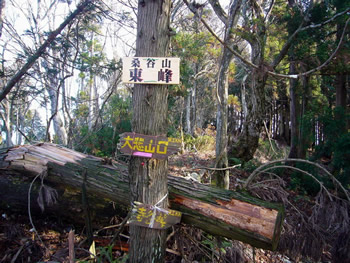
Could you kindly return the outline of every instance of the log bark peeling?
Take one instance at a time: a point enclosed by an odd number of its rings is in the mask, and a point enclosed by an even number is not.
[[[127,168],[124,164],[113,161],[112,165],[106,163],[104,159],[86,155],[54,144],[43,143],[35,145],[24,145],[0,150],[0,187],[4,190],[5,181],[11,180],[15,181],[8,187],[7,191],[0,191],[0,200],[14,201],[7,195],[12,191],[15,195],[18,188],[25,185],[29,186],[28,182],[40,173],[44,176],[44,184],[53,188],[59,192],[58,204],[53,206],[58,206],[68,196],[80,195],[84,179],[83,172],[87,171],[86,190],[89,198],[94,199],[89,203],[99,204],[90,209],[101,209],[112,201],[124,207],[130,207],[129,182]],[[183,178],[169,175],[168,180],[170,208],[177,210],[183,213],[182,221],[202,229],[211,234],[245,242],[257,247],[272,250],[277,248],[282,226],[284,214],[284,209],[282,205],[268,202],[249,196],[247,193],[231,191],[193,182]],[[2,206],[10,204],[2,202]],[[65,213],[70,210],[67,206]],[[18,201],[15,205],[21,205]]]

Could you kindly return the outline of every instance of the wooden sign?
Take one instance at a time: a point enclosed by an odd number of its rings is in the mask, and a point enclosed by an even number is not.
[[[165,229],[170,227],[180,222],[181,218],[181,212],[174,210],[166,209],[153,206],[137,202],[134,203],[136,204],[133,208],[131,217],[129,221],[130,224],[137,225],[144,227],[156,229]]]
[[[165,159],[169,156],[179,151],[181,144],[181,139],[174,138],[170,138],[163,136],[152,136],[134,133],[124,133],[120,135],[120,143],[117,145],[120,151],[125,154],[142,157],[148,158]]]
[[[180,59],[171,57],[170,58],[160,57],[123,57],[123,72],[122,79],[123,83],[142,84],[180,84]]]

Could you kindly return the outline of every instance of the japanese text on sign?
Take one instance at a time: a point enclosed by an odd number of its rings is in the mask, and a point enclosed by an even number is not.
[[[169,58],[155,57],[151,58],[147,57],[124,57],[123,60],[123,83],[146,84],[179,84],[180,82],[179,70],[180,60],[179,58]]]
[[[181,144],[181,139],[173,138],[169,138],[162,136],[151,136],[134,133],[124,133],[120,135],[120,142],[118,146],[121,152],[132,155],[142,157],[151,158],[164,159],[168,156],[175,153],[179,151]]]
[[[165,229],[180,222],[181,218],[181,212],[175,210],[171,210],[152,206],[146,204],[138,203],[133,209],[131,217],[129,223],[135,225],[156,229]]]

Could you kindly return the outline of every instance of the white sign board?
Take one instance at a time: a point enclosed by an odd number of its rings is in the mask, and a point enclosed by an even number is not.
[[[180,62],[180,58],[151,57],[123,57],[123,74],[122,79],[123,83],[142,84],[180,84],[180,76],[179,72]]]

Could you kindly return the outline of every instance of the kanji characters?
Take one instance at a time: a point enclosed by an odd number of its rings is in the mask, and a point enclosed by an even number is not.
[[[161,228],[164,228],[166,224],[166,221],[165,221],[167,217],[167,214],[163,213],[161,213],[155,218],[155,222],[161,223],[160,224]]]
[[[172,77],[173,73],[171,69],[171,60],[165,59],[166,60],[162,60],[162,68],[166,68],[165,70],[161,69],[158,72],[158,81],[166,81],[164,82],[168,83],[172,81]]]
[[[140,62],[138,58],[133,58],[132,63],[131,61],[131,66],[135,68],[139,68],[140,66]]]
[[[137,136],[134,140],[134,145],[133,150],[144,151],[144,138],[138,137]]]
[[[145,220],[149,219],[147,224],[149,224],[150,218],[152,217],[153,213],[153,211],[152,210],[148,210],[144,207],[139,207],[137,210],[136,220],[139,222],[141,222]]]
[[[171,68],[171,60],[169,59],[170,60],[166,59],[164,60],[162,60],[162,68]]]
[[[155,146],[153,146],[153,140],[150,140],[149,145],[147,146],[145,146],[145,152],[150,153],[154,153],[155,151]]]
[[[169,215],[174,216],[181,217],[181,212],[174,210],[169,210]]]
[[[155,64],[155,59],[149,58],[147,58],[147,68],[154,68]]]
[[[143,79],[141,78],[142,74],[142,69],[138,68],[133,68],[135,69],[130,69],[130,80],[128,81],[138,82],[136,81],[142,82]]]
[[[172,70],[167,69],[166,68],[164,72],[161,68],[158,73],[158,81],[165,81],[166,83],[170,83],[168,82],[172,81],[172,74],[173,76]]]
[[[129,147],[127,148],[133,149],[133,146],[130,144],[132,143],[134,139],[129,136],[126,137],[128,138],[124,138],[124,143],[121,147],[121,149],[127,146]]]
[[[180,62],[179,58],[140,57],[129,57],[123,59],[123,83],[146,84],[179,84],[179,66]]]
[[[137,137],[131,137],[129,134],[126,138],[122,138],[121,142],[122,142],[120,149],[127,148],[134,151],[138,151],[142,152],[149,153],[167,154],[167,151],[169,142],[167,141],[163,141],[159,140],[159,141],[151,139],[150,139],[148,143],[144,138],[136,136]]]
[[[133,208],[131,218],[129,222],[132,224],[155,229],[162,229],[167,228],[181,221],[181,212],[164,208],[157,207],[152,205],[135,202],[135,207]]]
[[[167,152],[168,141],[158,141],[157,148],[157,153],[160,154],[166,154]],[[161,145],[163,145],[163,149],[161,151]]]

